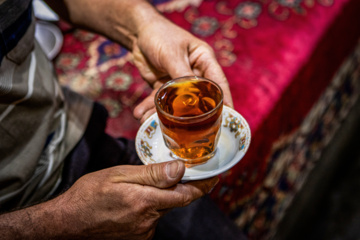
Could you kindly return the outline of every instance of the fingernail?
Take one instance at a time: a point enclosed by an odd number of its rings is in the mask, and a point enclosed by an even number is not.
[[[169,162],[166,167],[166,171],[167,175],[171,178],[176,178],[179,172],[180,166],[179,167],[179,162],[177,161],[171,161],[173,162]]]

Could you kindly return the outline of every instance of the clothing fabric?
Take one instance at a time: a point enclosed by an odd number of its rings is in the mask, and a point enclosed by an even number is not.
[[[0,45],[0,63],[2,58],[14,48],[27,31],[27,30],[31,23],[32,15],[32,6],[30,0],[24,1],[19,0],[15,0],[16,4],[9,2],[4,3],[2,8],[0,10],[0,28],[1,32]],[[10,21],[9,16],[11,19]]]
[[[46,57],[34,37],[35,21],[31,9],[31,1],[13,0],[2,1],[0,8],[0,37],[1,41],[0,84],[0,211],[35,203],[51,195],[60,184],[64,159],[81,137],[84,131],[91,112],[91,102],[67,89],[62,89],[57,80],[52,64]]]
[[[65,159],[63,172],[62,181],[55,195],[64,191],[71,187],[75,182],[78,179],[82,176],[88,173],[107,168],[119,165],[140,165],[142,164],[137,155],[134,141],[123,138],[116,139],[105,133],[106,124],[108,116],[108,112],[103,106],[96,102],[95,101],[86,130],[84,134],[75,147]]]

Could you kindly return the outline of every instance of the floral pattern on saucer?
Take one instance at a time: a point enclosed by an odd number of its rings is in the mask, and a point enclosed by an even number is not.
[[[248,146],[250,138],[247,136],[251,136],[250,135],[249,131],[245,131],[249,129],[245,127],[244,122],[245,120],[235,116],[228,110],[223,113],[223,127],[228,128],[229,128],[230,132],[234,133],[234,136],[236,140],[239,135],[239,148],[238,146],[239,151],[245,150],[246,152],[245,146]]]
[[[153,148],[151,139],[152,139],[154,135],[159,131],[161,135],[161,130],[157,131],[158,121],[158,119],[157,114],[153,114],[140,128],[137,135],[136,140],[136,147],[137,153],[140,158],[143,162],[145,164],[156,163],[156,162],[153,158],[153,154],[152,152]]]
[[[148,159],[148,160],[153,163],[157,162],[153,159],[152,158],[153,154],[151,152],[152,146],[150,146],[148,142],[143,140],[140,140],[140,152],[143,157],[144,158]]]
[[[154,121],[151,121],[150,125],[145,129],[145,132],[148,138],[151,139],[156,131],[156,129],[158,125],[157,121],[156,120],[152,120]]]
[[[139,156],[142,161],[144,161],[145,159],[146,164],[151,163],[155,163],[156,161],[151,157],[153,157],[153,153],[151,151],[153,148],[149,143],[152,138],[156,132],[158,124],[157,122],[158,120],[153,119],[154,115],[150,117],[152,120],[147,124],[143,124],[141,128],[140,127],[142,133],[137,142],[140,142],[136,145],[136,149]]]

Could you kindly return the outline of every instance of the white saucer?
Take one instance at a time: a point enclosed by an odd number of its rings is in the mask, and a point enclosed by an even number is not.
[[[236,111],[224,105],[223,112],[223,116],[221,129],[221,133],[216,153],[214,157],[204,164],[195,166],[190,168],[186,168],[185,174],[182,179],[186,181],[193,180],[197,180],[209,178],[220,174],[228,170],[240,161],[247,151],[251,140],[251,132],[248,124],[244,118]],[[145,165],[149,164],[170,161],[175,159],[170,156],[170,150],[165,145],[159,124],[157,113],[155,113],[143,123],[137,133],[136,139],[135,141],[137,154]]]

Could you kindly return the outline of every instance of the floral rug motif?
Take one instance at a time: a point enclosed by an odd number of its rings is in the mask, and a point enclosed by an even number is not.
[[[213,198],[225,213],[232,217],[250,238],[257,239],[268,235],[275,227],[286,206],[301,185],[293,183],[299,178],[306,177],[307,162],[313,161],[306,156],[294,159],[292,164],[282,158],[282,152],[301,151],[293,147],[292,140],[299,138],[297,134],[307,115],[328,85],[344,59],[354,48],[360,35],[358,16],[360,1],[352,0],[161,0],[150,1],[170,20],[207,42],[215,51],[216,56],[228,79],[233,96],[235,110],[241,113],[249,123],[252,133],[252,142],[246,156],[233,168],[220,176],[221,181],[211,194]],[[134,138],[140,125],[132,116],[132,111],[151,91],[132,63],[132,54],[117,44],[99,35],[76,29],[61,23],[61,28],[64,34],[64,45],[54,64],[61,83],[105,105],[110,115],[107,130],[110,135]],[[309,146],[313,143],[303,139],[305,145]],[[319,126],[312,129],[320,133]],[[319,141],[326,136],[319,134]],[[323,120],[328,122],[329,113]],[[348,94],[339,90],[341,94]]]

